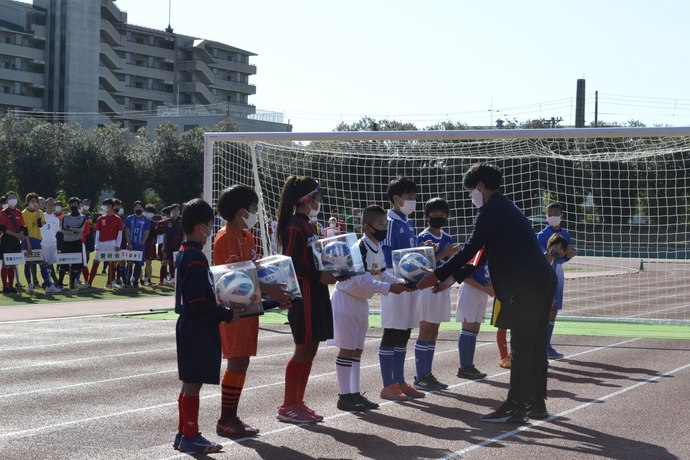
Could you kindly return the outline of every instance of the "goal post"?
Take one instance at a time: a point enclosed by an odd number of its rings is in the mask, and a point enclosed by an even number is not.
[[[684,281],[690,273],[688,238],[690,218],[690,128],[597,128],[563,129],[289,133],[206,133],[204,148],[204,197],[214,208],[219,192],[235,183],[253,187],[260,196],[259,229],[256,233],[263,255],[274,251],[269,234],[269,214],[275,219],[282,186],[288,175],[310,175],[319,180],[325,191],[323,211],[319,218],[322,226],[332,214],[343,220],[372,203],[390,208],[385,192],[388,182],[399,174],[411,177],[418,185],[418,206],[412,217],[419,232],[424,227],[423,202],[437,196],[445,198],[452,208],[447,231],[456,242],[463,243],[470,233],[475,212],[461,178],[470,165],[481,160],[497,164],[505,176],[501,190],[531,219],[536,232],[545,226],[545,207],[551,201],[562,203],[565,214],[563,226],[569,231],[580,254],[567,264],[563,316],[613,318],[617,320],[690,324],[690,307]]]

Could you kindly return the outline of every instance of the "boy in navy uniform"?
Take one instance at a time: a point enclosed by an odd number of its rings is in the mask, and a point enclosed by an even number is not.
[[[556,292],[556,302],[552,307],[549,320],[548,330],[547,355],[549,359],[558,359],[563,358],[563,354],[556,351],[551,344],[551,339],[558,311],[562,309],[563,304],[564,282],[564,273],[562,264],[568,261],[577,255],[577,251],[574,250],[569,232],[560,226],[564,216],[562,206],[558,203],[552,203],[547,206],[547,212],[546,217],[548,225],[538,233],[537,237],[542,251],[546,252],[549,239],[555,234],[561,234],[567,242],[568,248],[561,257],[557,258],[554,262],[555,271],[558,279],[558,286]]]
[[[182,243],[176,260],[175,311],[179,316],[176,327],[177,354],[179,377],[183,384],[178,400],[179,416],[178,430],[173,447],[183,452],[216,452],[222,449],[222,445],[208,440],[202,436],[198,429],[199,395],[203,383],[218,385],[220,381],[221,355],[221,343],[219,327],[221,322],[233,323],[240,318],[234,311],[217,303],[208,261],[203,252],[203,248],[208,238],[211,237],[214,213],[209,204],[200,199],[195,199],[185,204],[181,222],[186,241]]]

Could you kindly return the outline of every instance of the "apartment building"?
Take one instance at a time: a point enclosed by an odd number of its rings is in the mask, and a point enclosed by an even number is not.
[[[211,124],[216,120],[228,117],[259,131],[289,131],[291,126],[283,123],[280,114],[275,114],[268,123],[265,113],[259,116],[248,98],[257,92],[249,80],[256,72],[256,66],[248,61],[254,53],[221,43],[174,33],[172,29],[160,30],[128,24],[126,12],[120,10],[113,0],[33,0],[33,4],[7,0],[0,0],[0,112],[24,115],[44,116],[52,121],[79,122],[88,127],[118,122],[133,130],[151,123],[155,125],[164,120],[185,116],[184,126]]]

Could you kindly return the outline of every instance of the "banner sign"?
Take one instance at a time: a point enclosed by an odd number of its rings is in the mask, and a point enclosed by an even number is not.
[[[57,263],[60,265],[83,264],[83,255],[80,251],[79,253],[59,253],[57,257]]]
[[[44,260],[44,254],[42,249],[33,249],[33,250],[29,252],[28,250],[23,251],[24,255],[24,258],[26,262],[43,262]]]
[[[135,261],[139,262],[143,260],[143,251],[127,250],[122,250],[116,251],[97,251],[96,260],[103,262],[128,261]]]
[[[24,253],[5,253],[4,255],[3,253],[4,261],[5,265],[18,265],[25,264],[25,258]]]

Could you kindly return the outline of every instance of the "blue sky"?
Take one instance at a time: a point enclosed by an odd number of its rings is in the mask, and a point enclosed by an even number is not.
[[[420,128],[445,120],[485,126],[499,117],[521,120],[562,116],[564,125],[574,124],[574,104],[577,78],[586,78],[586,122],[594,120],[594,91],[599,91],[599,120],[623,122],[634,118],[647,124],[690,125],[689,35],[690,2],[676,0],[638,1],[545,1],[379,0],[339,2],[322,0],[257,0],[241,2],[210,0],[172,0],[172,25],[176,32],[219,41],[259,54],[251,60],[259,71],[251,80],[257,87],[257,94],[249,99],[257,108],[284,112],[296,131],[330,131],[341,121],[352,122],[366,115],[415,123]],[[162,29],[168,25],[168,0],[117,0],[117,5],[128,12],[131,23]]]

